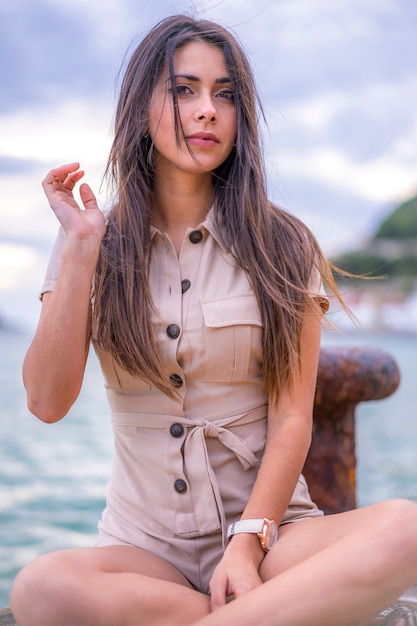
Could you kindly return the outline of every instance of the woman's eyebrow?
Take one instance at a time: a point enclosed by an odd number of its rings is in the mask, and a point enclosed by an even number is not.
[[[178,74],[174,75],[175,80],[180,78],[188,80],[191,82],[200,82],[200,78],[198,76],[186,74]],[[218,84],[223,84],[230,83],[232,82],[230,78],[228,77],[223,77],[215,79],[215,83]]]

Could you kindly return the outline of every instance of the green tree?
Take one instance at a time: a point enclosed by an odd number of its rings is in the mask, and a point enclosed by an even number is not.
[[[336,265],[351,274],[374,277],[385,277],[389,279],[399,277],[411,280],[417,276],[417,257],[413,244],[410,240],[417,240],[417,195],[397,207],[379,226],[375,234],[365,247],[350,251],[332,260]],[[389,246],[384,250],[383,240],[397,242],[397,253],[392,253]],[[404,246],[400,245],[404,241]]]
[[[375,235],[374,239],[402,239],[417,238],[417,196],[402,204],[387,217],[380,225]]]

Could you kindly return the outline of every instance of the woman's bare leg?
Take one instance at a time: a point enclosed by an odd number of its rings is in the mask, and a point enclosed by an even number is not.
[[[417,582],[417,505],[406,501],[393,501],[338,515],[291,524],[283,528],[277,545],[266,557],[260,571],[262,577],[266,582],[252,591],[196,622],[194,626],[254,626],[351,626],[359,626],[368,622],[383,608],[392,602],[407,588]]]
[[[110,546],[55,552],[42,556],[23,569],[16,579],[11,592],[11,608],[19,626],[187,626],[209,612],[209,597],[194,590],[181,573],[163,559],[137,548],[126,546]]]

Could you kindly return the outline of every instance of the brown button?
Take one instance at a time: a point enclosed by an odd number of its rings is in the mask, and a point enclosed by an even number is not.
[[[180,328],[178,325],[174,324],[169,324],[166,330],[167,334],[171,339],[177,339],[180,333]]]
[[[179,388],[183,385],[183,382],[180,376],[176,374],[171,374],[169,378],[170,381],[174,387]]]
[[[200,243],[202,241],[203,237],[203,233],[199,230],[195,230],[190,233],[189,238],[191,242],[191,243],[196,244]]]
[[[176,479],[174,483],[174,489],[178,492],[176,493],[182,494],[186,492],[187,490],[187,486],[186,482],[182,479]]]
[[[170,429],[170,433],[173,437],[178,438],[182,437],[184,433],[184,428],[182,424],[178,423],[175,423],[171,425]]]
[[[185,293],[190,288],[191,284],[190,280],[186,279],[183,279],[181,283],[182,293]]]

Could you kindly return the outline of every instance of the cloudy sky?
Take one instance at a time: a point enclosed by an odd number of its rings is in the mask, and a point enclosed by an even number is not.
[[[302,218],[313,229],[328,255],[362,244],[391,209],[417,191],[417,0],[177,0],[72,0],[66,3],[56,0],[15,0],[0,4],[0,313],[26,323],[35,323],[39,308],[36,297],[56,230],[56,223],[43,197],[39,181],[52,166],[78,160],[86,171],[86,178],[98,192],[110,141],[118,72],[125,54],[152,24],[171,13],[185,12],[213,19],[232,29],[246,48],[255,71],[268,122],[263,130],[271,198]]]

